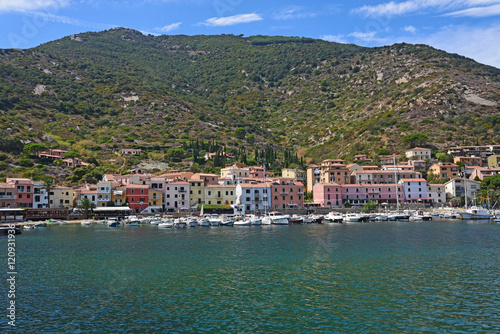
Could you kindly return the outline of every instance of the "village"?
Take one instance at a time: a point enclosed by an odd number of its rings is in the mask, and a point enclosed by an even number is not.
[[[0,184],[0,208],[42,209],[47,208],[76,210],[86,204],[88,209],[110,207],[126,207],[133,213],[186,212],[199,211],[201,205],[214,208],[233,208],[241,214],[261,213],[267,210],[304,209],[313,207],[334,208],[360,207],[369,203],[388,206],[398,203],[413,203],[425,207],[444,206],[451,199],[465,195],[471,200],[475,200],[482,179],[499,173],[500,146],[469,146],[450,148],[447,153],[454,156],[454,162],[432,162],[431,149],[416,147],[404,152],[407,160],[398,162],[394,156],[381,157],[379,166],[370,164],[371,160],[365,155],[355,155],[356,163],[347,164],[343,159],[327,159],[316,165],[308,166],[305,171],[295,168],[282,169],[281,176],[277,177],[260,166],[248,166],[238,162],[221,169],[221,175],[174,170],[158,175],[146,173],[140,169],[132,170],[130,174],[105,174],[97,184],[83,184],[74,187],[54,186],[49,188],[42,182],[24,178],[7,178],[5,183]],[[66,151],[53,149],[39,154],[44,157],[62,157]],[[443,183],[427,183],[429,177],[448,181]],[[69,158],[67,163],[73,166],[82,162]],[[140,154],[139,150],[126,154]],[[421,174],[427,170],[427,179]]]

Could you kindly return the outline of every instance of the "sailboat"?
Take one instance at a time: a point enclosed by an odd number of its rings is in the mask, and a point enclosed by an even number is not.
[[[397,179],[397,173],[396,160],[395,156],[393,156],[394,170],[395,179],[396,193],[396,199],[397,205],[396,212],[392,212],[392,213],[388,215],[388,220],[393,221],[409,221],[410,216],[405,214],[400,213],[399,197],[398,188],[399,183]]]
[[[467,182],[465,176],[465,170],[463,170],[464,176],[463,181],[464,181],[465,203],[465,209],[464,211],[460,211],[458,212],[458,216],[463,220],[488,220],[493,218],[493,215],[492,215],[485,209],[481,207],[477,206],[472,206],[468,209],[467,200]]]

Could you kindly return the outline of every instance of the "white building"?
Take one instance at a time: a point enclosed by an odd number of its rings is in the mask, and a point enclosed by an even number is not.
[[[408,159],[426,160],[431,158],[431,149],[425,148],[416,147],[406,151],[405,154]]]
[[[111,195],[112,189],[112,185],[111,181],[101,181],[97,183],[97,207],[106,207],[108,202],[111,201],[112,196]]]
[[[250,183],[241,183],[236,186],[236,198],[235,203],[238,207],[241,214],[251,211],[255,212],[260,211],[265,211],[271,207],[271,199],[269,195],[271,191],[270,184],[264,183],[248,184]]]
[[[48,208],[48,195],[46,189],[43,188],[43,183],[41,182],[33,182],[33,208]]]
[[[398,182],[403,185],[404,193],[404,197],[406,202],[420,202],[429,201],[427,190],[427,181],[421,177],[417,179],[402,179]]]
[[[428,187],[428,197],[435,203],[445,203],[446,201],[446,195],[445,188],[444,184],[429,184]]]
[[[444,184],[446,194],[451,198],[455,197],[459,197],[465,194],[465,190],[467,193],[467,199],[473,199],[477,196],[477,192],[480,188],[480,182],[467,179],[459,178],[454,178]]]

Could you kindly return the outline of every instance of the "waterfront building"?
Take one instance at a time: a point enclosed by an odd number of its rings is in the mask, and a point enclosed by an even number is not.
[[[351,177],[351,184],[394,184],[398,182],[403,178],[422,178],[422,173],[410,170],[402,171],[380,170],[366,170],[361,171],[353,171]]]
[[[447,178],[451,179],[459,177],[459,172],[457,164],[445,162],[441,162],[435,164],[431,166],[428,172],[428,174],[434,174],[440,177],[441,178]]]
[[[192,208],[198,205],[204,204],[205,202],[205,184],[202,180],[198,179],[191,179],[190,181],[189,179],[190,189],[190,205]]]
[[[48,198],[48,194],[44,186],[43,182],[37,181],[32,181],[33,191],[33,208],[49,208]]]
[[[460,156],[454,158],[454,163],[457,164],[460,162],[462,163],[466,166],[477,166],[481,167],[482,165],[482,158],[480,157],[473,157],[475,156],[469,157]]]
[[[108,206],[110,201],[112,197],[111,193],[113,188],[113,185],[111,181],[99,181],[97,184],[97,207],[104,207]]]
[[[16,201],[17,197],[16,188],[13,184],[1,183],[0,184],[0,208],[16,208],[17,206]]]
[[[66,208],[73,209],[73,203],[74,193],[73,189],[68,187],[62,186],[57,186],[50,190],[49,208]]]
[[[428,187],[428,197],[435,203],[445,203],[446,201],[446,195],[445,188],[444,184],[428,184],[427,189]]]
[[[164,206],[163,205],[163,189],[154,188],[150,188],[148,192],[148,209],[152,212],[159,212],[163,211]]]
[[[119,207],[125,205],[126,201],[127,203],[126,190],[126,186],[121,186],[114,188],[111,193],[111,199],[114,203],[114,205]]]
[[[263,212],[267,210],[271,207],[271,203],[270,198],[271,188],[270,183],[265,183],[241,183],[237,185],[235,189],[236,193],[235,203],[238,207],[239,212],[243,215],[250,212]]]
[[[313,188],[313,199],[314,203],[318,204],[325,207],[338,206],[343,206],[342,197],[342,186],[338,184],[334,183],[316,183]]]
[[[388,203],[396,203],[398,198],[400,202],[404,202],[404,189],[402,184],[350,184],[342,186],[342,200],[344,204],[348,202],[352,205],[362,205],[367,203],[370,201],[376,201],[381,204]]]
[[[417,179],[402,179],[398,182],[403,185],[404,191],[404,198],[405,202],[430,202],[431,200],[428,195],[427,190],[427,183],[426,179],[419,178]]]
[[[21,208],[33,208],[33,187],[31,179],[17,178],[6,178],[6,183],[14,186],[16,190],[16,207]]]
[[[446,195],[451,198],[455,197],[459,197],[465,195],[465,191],[467,191],[467,199],[473,199],[477,196],[477,192],[480,188],[480,182],[462,178],[454,178],[444,184]]]
[[[275,178],[271,184],[271,206],[273,209],[296,208],[304,208],[304,188],[303,184],[299,182],[295,182],[295,180],[290,178]]]
[[[166,185],[164,201],[166,210],[190,210],[190,182],[186,181],[176,181],[174,182],[168,182]]]
[[[425,160],[431,159],[431,151],[433,150],[426,148],[416,147],[409,150],[405,151],[405,155],[408,159]]]
[[[149,203],[149,185],[135,184],[128,184],[126,187],[126,202],[128,203],[128,207],[133,210],[137,213],[147,208]]]
[[[235,185],[206,184],[204,189],[205,191],[204,198],[205,196],[205,204],[222,205],[235,205],[236,187]]]
[[[230,176],[233,176],[235,179],[241,177],[245,177],[245,178],[250,176],[249,170],[248,168],[240,167],[237,165],[232,165],[228,167],[226,167],[221,169],[221,173],[220,177],[223,178]]]

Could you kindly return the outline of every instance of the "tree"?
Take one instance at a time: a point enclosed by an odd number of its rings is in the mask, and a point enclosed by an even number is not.
[[[42,188],[47,192],[47,207],[50,208],[50,194],[51,190],[55,187],[54,178],[50,177],[47,177],[43,182]]]
[[[369,201],[368,203],[364,204],[361,210],[365,212],[369,212],[375,210],[377,208],[378,202],[376,201]]]
[[[412,133],[414,134],[409,134],[403,137],[402,140],[403,144],[407,145],[411,148],[417,146],[424,145],[428,140],[429,139],[427,135],[423,133]]]
[[[497,174],[492,176],[484,178],[481,182],[480,187],[482,189],[491,189],[500,190],[500,174]]]
[[[236,138],[241,139],[245,139],[246,133],[245,129],[241,127],[240,127],[235,130],[235,134]]]
[[[248,136],[247,134],[246,141],[251,145],[255,143],[255,135],[253,134],[249,134]]]
[[[31,143],[24,146],[23,151],[24,152],[29,155],[38,155],[38,153],[44,151],[48,150],[48,148],[46,145],[35,143]]]
[[[453,162],[453,158],[452,156],[445,153],[436,153],[436,158],[441,162]]]
[[[85,211],[85,216],[87,220],[88,218],[88,214],[89,210],[93,210],[96,206],[95,203],[92,202],[87,198],[86,197],[81,200],[81,204],[77,206],[77,208],[86,210]]]

